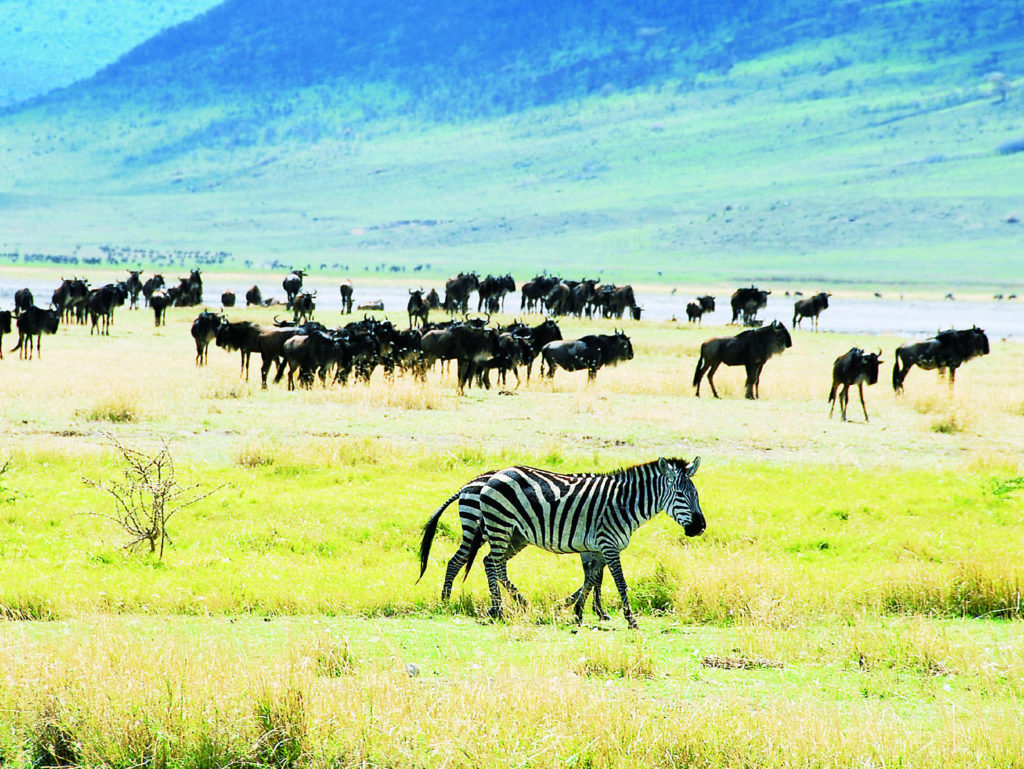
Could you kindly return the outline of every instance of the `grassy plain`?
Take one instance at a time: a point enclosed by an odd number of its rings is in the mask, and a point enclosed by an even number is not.
[[[851,424],[827,417],[831,361],[854,343],[891,350],[896,340],[797,331],[793,348],[766,365],[759,403],[743,401],[741,371],[719,371],[720,400],[693,397],[690,382],[700,341],[728,329],[629,322],[636,360],[601,372],[592,386],[577,374],[524,384],[512,395],[474,390],[458,398],[452,381],[434,372],[425,387],[408,381],[295,392],[239,379],[237,355],[211,348],[209,366],[196,369],[189,326],[196,311],[172,310],[166,328],[154,329],[149,313],[119,312],[109,339],[75,326],[43,340],[42,360],[1,362],[0,611],[0,756],[13,765],[306,766],[1018,766],[1024,749],[1021,621],[1024,411],[1023,346],[993,340],[992,353],[961,368],[954,393],[930,373],[913,371],[899,399],[884,382],[868,390],[869,424],[851,403]],[[665,455],[703,456],[697,483],[710,528],[690,541],[664,515],[637,533],[623,560],[642,630],[626,631],[613,590],[605,590],[613,621],[576,628],[559,602],[580,580],[579,560],[528,551],[511,563],[510,575],[529,598],[529,609],[498,626],[481,621],[487,590],[478,565],[447,608],[437,599],[444,565],[460,537],[455,512],[446,513],[425,579],[416,585],[419,526],[447,496],[480,471],[518,462],[566,470],[603,471]],[[218,491],[170,520],[173,542],[163,560],[122,551],[123,533],[99,514],[112,512],[111,499],[81,479],[116,479],[122,466],[107,436],[148,451],[168,440],[182,481]]]

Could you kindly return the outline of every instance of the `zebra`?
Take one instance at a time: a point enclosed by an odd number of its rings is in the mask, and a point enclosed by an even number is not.
[[[661,459],[605,474],[562,474],[518,465],[492,474],[478,494],[483,533],[474,537],[470,559],[485,538],[490,543],[490,552],[483,558],[491,599],[491,617],[503,617],[501,586],[521,605],[526,602],[507,576],[507,561],[529,543],[555,553],[595,553],[609,569],[621,597],[624,617],[631,628],[638,627],[628,600],[627,586],[621,567],[620,554],[627,546],[633,531],[663,509],[692,537],[702,534],[706,525],[692,478],[700,464],[699,456],[690,465],[684,459]],[[589,587],[594,587],[593,569],[587,569],[583,592],[574,605],[579,620]]]
[[[483,529],[480,513],[479,494],[494,472],[484,473],[471,480],[442,504],[424,526],[420,549],[420,560],[421,570],[417,583],[422,578],[428,565],[429,553],[441,515],[455,500],[459,500],[459,512],[462,529],[462,540],[459,548],[450,560],[447,566],[441,594],[442,601],[449,601],[455,578],[465,564],[467,577],[477,551],[482,543]],[[610,616],[604,611],[601,601],[601,587],[605,561],[597,553],[580,553],[584,574],[584,584],[564,600],[565,605],[580,605],[576,615],[580,618],[589,592],[593,589],[593,611],[602,620],[609,620]],[[516,553],[528,543],[520,537],[517,541]]]

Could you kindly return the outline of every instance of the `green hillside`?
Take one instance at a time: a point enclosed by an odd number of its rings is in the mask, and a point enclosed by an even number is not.
[[[1022,3],[744,3],[703,8],[657,2],[598,3],[585,14],[577,4],[505,4],[500,12],[483,3],[404,4],[385,15],[369,0],[336,5],[298,0],[282,15],[269,3],[229,2],[143,45],[91,80],[7,117],[0,129],[0,159],[11,174],[0,181],[0,248],[9,264],[55,257],[190,263],[201,253],[207,266],[272,268],[294,262],[337,273],[409,270],[422,265],[435,277],[458,269],[596,272],[615,280],[691,282],[768,280],[794,284],[940,286],[984,290],[1024,285],[1022,249],[1024,126]]]

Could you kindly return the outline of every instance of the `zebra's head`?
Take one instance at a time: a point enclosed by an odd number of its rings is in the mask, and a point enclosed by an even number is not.
[[[668,480],[664,508],[668,515],[683,527],[686,536],[691,537],[701,535],[707,526],[699,502],[698,494],[692,479],[701,463],[698,455],[691,464],[679,459],[658,459],[658,471]]]

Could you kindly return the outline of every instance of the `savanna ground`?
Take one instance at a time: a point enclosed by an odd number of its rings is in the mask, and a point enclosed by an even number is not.
[[[584,374],[558,373],[553,382],[533,380],[510,395],[474,390],[458,398],[452,379],[433,372],[426,386],[404,380],[295,392],[259,389],[258,362],[248,383],[238,377],[239,357],[211,347],[209,366],[196,369],[189,327],[196,310],[171,310],[166,328],[154,329],[150,313],[120,311],[108,339],[73,326],[43,340],[42,360],[18,361],[8,336],[1,365],[0,612],[0,761],[10,765],[174,766],[1019,766],[1024,755],[1024,644],[1021,640],[1024,406],[1024,346],[993,340],[991,354],[962,367],[954,393],[932,373],[913,370],[899,399],[887,383],[895,339],[795,332],[793,348],[766,365],[759,402],[743,401],[740,370],[719,370],[720,400],[693,397],[692,374],[701,340],[733,329],[630,322],[636,358],[586,383]],[[447,512],[424,580],[417,584],[419,527],[445,498],[481,471],[518,462],[568,471],[603,471],[656,458],[702,456],[697,482],[709,530],[691,541],[664,515],[639,531],[622,559],[642,627],[627,631],[611,584],[603,597],[614,619],[575,626],[559,601],[580,582],[579,559],[528,551],[511,563],[510,575],[529,598],[529,608],[496,625],[485,621],[486,585],[478,564],[446,608],[438,599],[444,566],[460,538],[455,509]],[[83,480],[116,481],[125,464],[113,441],[155,454],[166,441],[180,482],[213,493],[171,517],[165,557],[122,550],[127,535],[108,519],[114,500]],[[854,397],[846,425],[827,416],[831,361],[855,344],[886,352],[882,382],[867,390],[869,424]],[[269,320],[269,310],[230,314]],[[584,325],[564,323],[566,337],[580,334]]]

